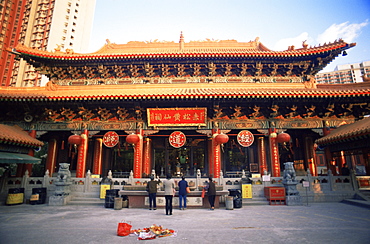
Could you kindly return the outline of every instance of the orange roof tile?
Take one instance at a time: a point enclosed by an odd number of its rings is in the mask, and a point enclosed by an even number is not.
[[[46,87],[22,88],[0,87],[0,101],[5,101],[9,100],[16,101],[24,101],[25,99],[30,101],[83,100],[111,100],[115,99],[136,100],[157,99],[161,100],[174,99],[191,99],[234,98],[296,98],[300,97],[309,98],[340,97],[354,97],[361,96],[368,99],[370,98],[370,83],[366,85],[360,86],[356,89],[355,85],[348,86],[344,85],[340,86],[336,85],[328,86],[324,86],[324,88],[310,89],[306,89],[302,83],[201,83],[195,85],[190,83],[182,84],[141,84],[119,85],[100,85],[78,86],[56,86],[51,90]]]
[[[316,140],[316,143],[319,145],[324,146],[332,144],[336,144],[341,143],[345,141],[360,139],[367,137],[370,137],[370,118],[365,118],[363,119],[355,122],[351,124],[349,124],[343,125],[334,130],[328,135]]]
[[[282,58],[308,56],[321,53],[329,53],[334,50],[344,50],[356,45],[355,43],[347,44],[342,40],[316,47],[304,48],[281,51],[272,51],[266,47],[256,39],[255,41],[245,42],[238,42],[235,40],[213,41],[200,41],[184,43],[182,47],[181,43],[169,42],[130,42],[126,44],[117,44],[109,42],[96,52],[84,54],[78,53],[57,51],[53,52],[43,51],[20,45],[14,48],[11,52],[33,57],[39,57],[57,60],[72,60],[74,61],[92,59],[130,59],[153,58],[181,58],[204,57],[208,58],[227,57],[247,57]]]
[[[15,125],[16,126],[10,126],[2,124],[0,124],[0,143],[9,144],[13,144],[27,147],[36,148],[40,147],[40,146],[44,145],[44,143],[32,137],[25,131],[20,127]]]

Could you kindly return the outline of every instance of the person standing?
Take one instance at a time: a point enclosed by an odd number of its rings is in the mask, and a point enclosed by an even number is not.
[[[349,168],[348,168],[346,163],[342,166],[341,171],[341,175],[344,176],[349,176],[350,175],[350,171]]]
[[[184,176],[182,176],[182,180],[178,182],[179,192],[179,209],[181,210],[185,210],[186,208],[186,202],[187,194],[188,182],[186,181]],[[184,202],[183,206],[182,203],[182,202]]]
[[[175,184],[173,179],[171,179],[171,175],[169,174],[168,173],[166,179],[163,183],[164,187],[165,203],[166,215],[172,215],[172,202],[175,190]]]
[[[207,191],[208,199],[210,204],[211,210],[214,210],[214,205],[216,194],[216,188],[215,184],[212,179],[212,177],[209,177],[209,183],[208,181]]]
[[[146,187],[146,189],[149,195],[149,210],[152,210],[152,206],[154,211],[155,209],[156,211],[156,202],[157,186],[160,182],[160,181],[159,177],[157,181],[154,180],[154,176],[152,174],[150,178],[151,179],[148,183]]]

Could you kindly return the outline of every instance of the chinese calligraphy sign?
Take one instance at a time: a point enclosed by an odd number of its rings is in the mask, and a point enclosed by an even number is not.
[[[206,108],[147,108],[148,121],[148,125],[151,126],[170,126],[168,125],[175,126],[206,126]]]
[[[253,135],[250,131],[246,130],[243,130],[239,132],[237,136],[237,140],[240,145],[244,147],[248,147],[252,145],[254,141],[254,137]]]
[[[170,145],[176,148],[179,148],[183,146],[186,142],[186,137],[184,133],[179,131],[175,131],[171,133],[169,137],[169,141]]]
[[[105,134],[103,138],[103,144],[107,147],[113,147],[118,144],[119,140],[119,137],[117,133],[113,131],[110,131],[106,133]]]

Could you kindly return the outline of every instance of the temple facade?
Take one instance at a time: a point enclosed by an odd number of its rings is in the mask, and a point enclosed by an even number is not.
[[[116,44],[109,41],[97,52],[88,54],[74,53],[72,49],[64,53],[57,49],[53,52],[43,51],[20,45],[8,50],[34,67],[36,71],[48,77],[49,81],[45,87],[19,88],[0,88],[0,121],[4,124],[21,126],[25,130],[33,131],[37,138],[45,143],[44,149],[47,153],[44,170],[54,174],[60,163],[70,163],[71,172],[78,178],[84,178],[88,169],[93,175],[105,176],[110,170],[114,177],[128,177],[130,173],[136,178],[145,178],[151,174],[195,177],[198,172],[203,176],[222,177],[240,177],[243,172],[260,175],[269,174],[274,177],[281,177],[284,162],[293,162],[297,175],[305,175],[308,170],[314,176],[327,174],[329,168],[334,175],[339,174],[344,161],[336,158],[323,148],[317,147],[315,141],[339,126],[361,119],[370,112],[370,83],[331,85],[316,83],[314,76],[342,52],[354,46],[341,40],[311,48],[305,43],[299,48],[290,45],[286,51],[273,51],[264,46],[258,38],[249,42],[238,42],[234,40],[185,42],[182,33],[179,42],[130,42],[126,44]],[[369,164],[365,157],[349,157],[346,162],[353,170],[359,165]]]

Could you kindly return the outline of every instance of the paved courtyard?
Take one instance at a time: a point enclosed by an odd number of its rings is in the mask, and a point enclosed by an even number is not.
[[[165,237],[145,241],[151,243],[293,243],[353,243],[360,244],[370,243],[370,209],[341,203],[317,203],[303,206],[271,206],[267,205],[255,206],[244,206],[238,209],[230,210],[222,208],[211,211],[207,209],[190,209],[182,211],[175,209],[172,216],[166,216],[164,209],[154,210],[126,208],[119,210],[110,209],[98,206],[62,206],[32,205],[26,204],[10,206],[0,206],[0,244],[31,243],[69,243],[135,243],[140,242],[135,236],[120,237],[116,235],[117,224],[122,220],[130,221],[134,229],[149,227],[153,224],[161,225],[165,228],[177,230],[177,237]]]

